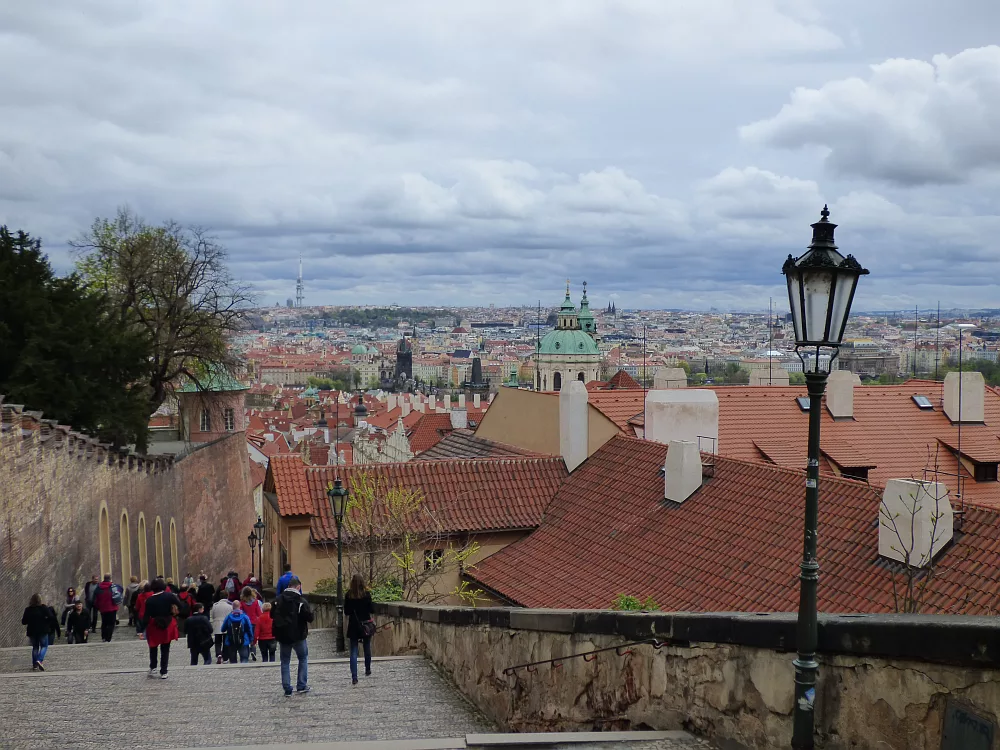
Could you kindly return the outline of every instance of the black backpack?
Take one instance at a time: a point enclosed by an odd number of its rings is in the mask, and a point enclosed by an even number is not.
[[[280,596],[271,611],[272,619],[272,631],[276,640],[282,643],[293,643],[296,639],[295,635],[298,627],[298,602],[291,602]]]
[[[239,648],[243,647],[244,643],[244,626],[242,618],[238,619],[232,618],[229,623],[230,635],[230,644],[232,647]]]

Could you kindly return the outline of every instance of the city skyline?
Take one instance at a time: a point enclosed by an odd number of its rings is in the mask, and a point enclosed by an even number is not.
[[[169,219],[204,226],[229,249],[232,272],[253,285],[261,306],[296,298],[297,258],[303,257],[303,304],[556,305],[566,275],[590,280],[592,304],[644,309],[737,310],[786,309],[781,262],[803,251],[823,203],[829,203],[840,246],[873,271],[858,288],[857,311],[995,306],[993,239],[1000,226],[992,198],[1000,173],[1000,155],[993,136],[1000,118],[1000,47],[990,46],[1000,7],[977,0],[963,4],[963,12],[931,2],[841,3],[833,13],[812,0],[569,3],[387,3],[379,12],[364,4],[275,6],[186,3],[137,7],[111,0],[80,6],[65,0],[0,9],[7,38],[0,61],[23,72],[0,81],[5,116],[0,119],[0,222],[42,238],[58,271],[73,267],[67,242],[124,203],[153,223]]]

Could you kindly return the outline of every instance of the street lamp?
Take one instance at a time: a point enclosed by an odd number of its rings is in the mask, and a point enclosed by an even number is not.
[[[341,481],[338,477],[328,488],[327,492],[337,529],[337,627],[336,648],[339,653],[345,651],[345,645],[343,619],[343,587],[342,564],[342,530],[343,520],[346,504],[347,490],[343,486]]]
[[[253,525],[257,536],[258,550],[258,573],[257,578],[259,585],[263,586],[263,557],[262,557],[264,541],[264,535],[265,525],[260,516],[258,516],[258,521]]]
[[[251,553],[251,571],[250,575],[253,576],[254,566],[254,552],[258,545],[258,537],[253,529],[247,538]]]
[[[802,362],[809,396],[809,425],[803,556],[800,568],[800,594],[797,628],[797,657],[793,662],[795,670],[795,696],[792,747],[800,750],[813,749],[814,705],[818,666],[815,656],[817,640],[817,587],[819,568],[817,557],[818,500],[821,411],[828,374],[842,341],[859,277],[869,273],[850,255],[843,257],[834,242],[835,224],[828,221],[829,209],[824,205],[819,222],[812,224],[813,238],[808,250],[797,259],[789,255],[781,270],[787,281],[797,354]],[[821,364],[820,353],[823,348],[833,350],[825,368]]]

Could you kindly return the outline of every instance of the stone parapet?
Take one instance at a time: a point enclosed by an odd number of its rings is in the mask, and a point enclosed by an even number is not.
[[[628,729],[686,729],[751,748],[785,747],[791,738],[795,614],[703,613],[631,613],[627,612],[443,607],[399,603],[376,605],[379,620],[393,625],[376,636],[376,651],[381,654],[424,653],[449,674],[469,699],[506,730],[521,731]],[[817,748],[938,750],[947,705],[956,703],[994,727],[1000,717],[1000,627],[994,617],[887,615],[819,615],[820,682],[816,703]],[[640,645],[621,655],[612,647],[653,637],[660,646]],[[558,658],[560,665],[508,671],[511,666]],[[611,647],[588,661],[571,655]]]

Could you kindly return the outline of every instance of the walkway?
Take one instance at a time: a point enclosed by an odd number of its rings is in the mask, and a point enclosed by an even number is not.
[[[347,661],[333,657],[333,632],[319,630],[310,634],[310,694],[283,697],[277,664],[188,666],[189,654],[181,641],[172,648],[170,676],[165,680],[147,678],[148,649],[137,639],[119,639],[110,644],[56,645],[49,649],[45,673],[30,672],[30,648],[0,648],[0,748],[93,748],[103,750],[133,750],[154,740],[157,748],[238,747],[292,743],[425,740],[425,747],[467,747],[466,739],[495,732],[495,728],[423,657],[388,657],[374,661],[373,675],[352,688]],[[706,748],[710,745],[672,732],[668,739],[628,745],[659,750]]]

